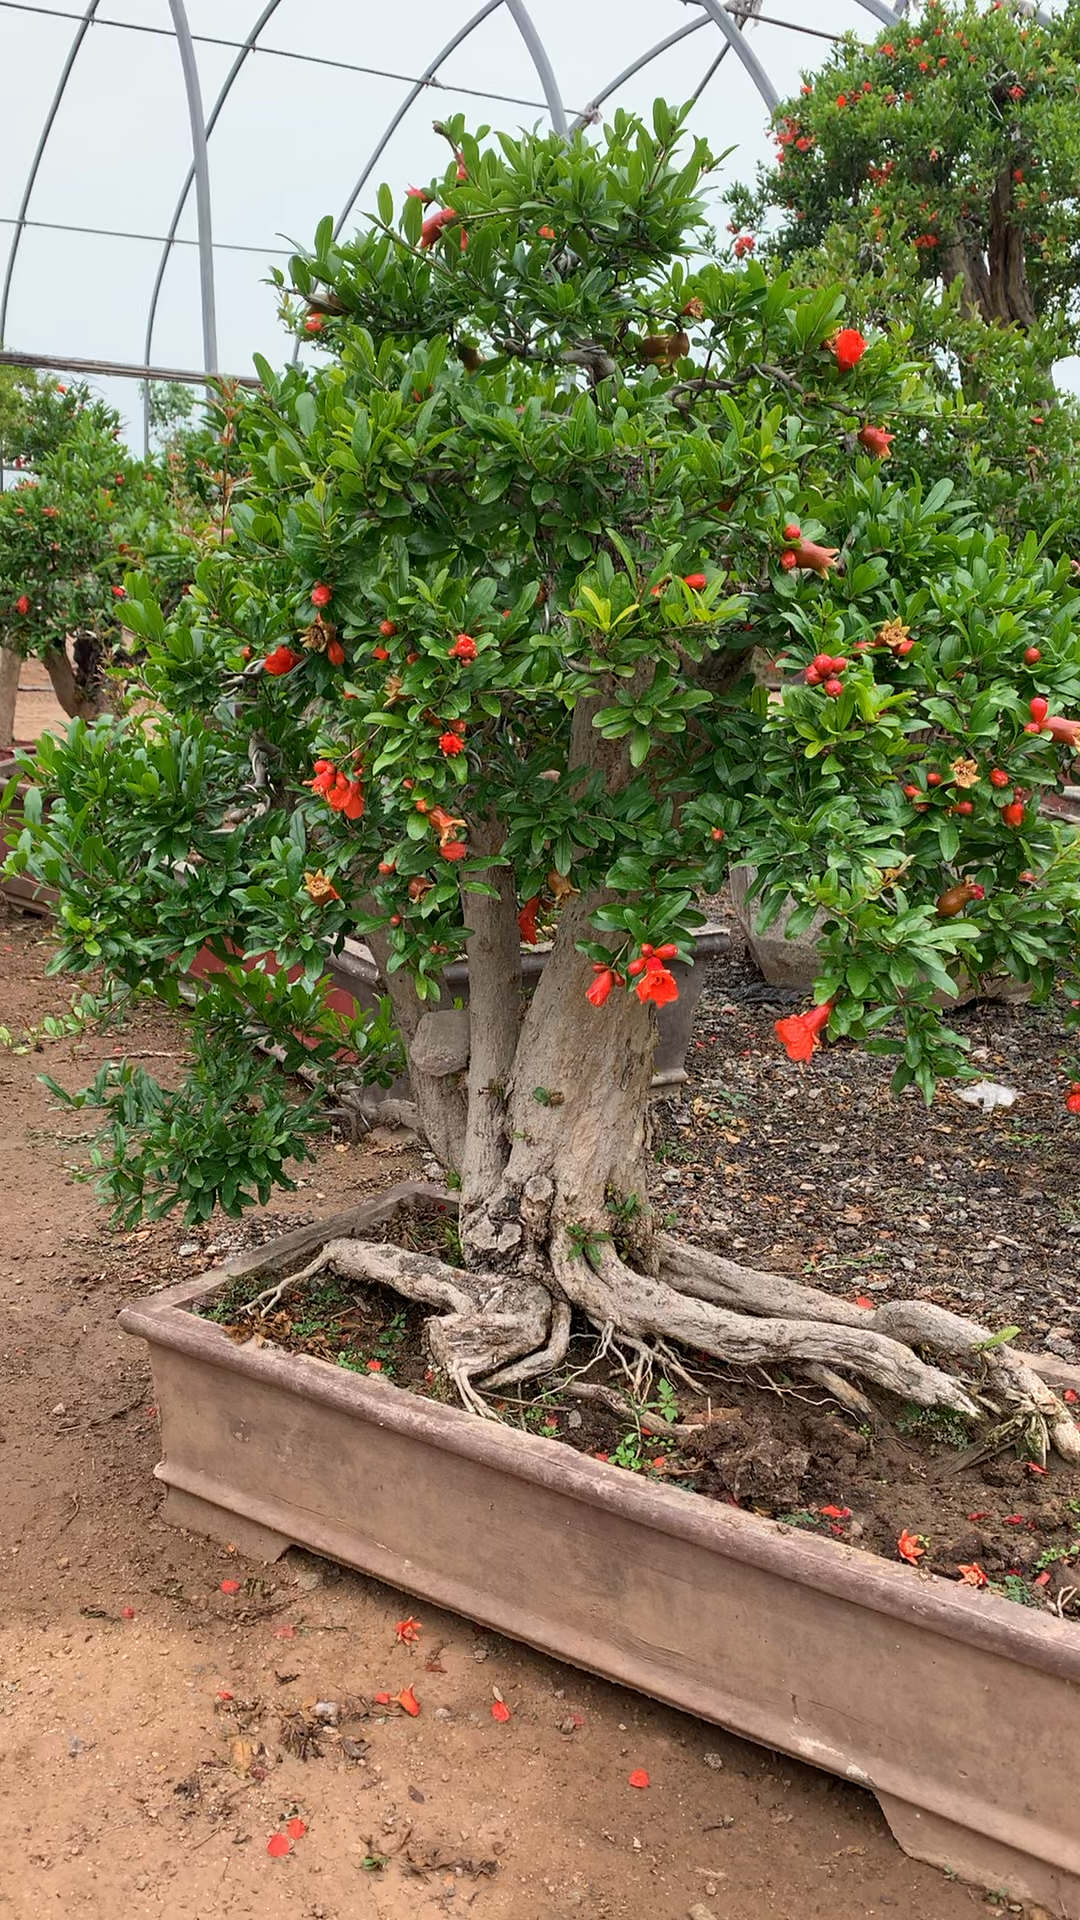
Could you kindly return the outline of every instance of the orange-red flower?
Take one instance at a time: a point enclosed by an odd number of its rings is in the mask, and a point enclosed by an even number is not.
[[[333,589],[325,583],[317,582],[311,593],[311,601],[317,608],[321,608],[329,604],[333,596]]]
[[[454,209],[440,209],[425,220],[421,229],[420,244],[421,250],[429,250],[435,243],[444,227],[451,224],[460,217]]]
[[[525,944],[537,945],[537,915],[541,898],[538,894],[525,903],[518,914],[518,924],[521,937]]]
[[[454,644],[449,651],[449,658],[468,662],[474,660],[477,656],[477,644],[474,638],[466,633],[458,633]]]
[[[300,662],[303,657],[282,643],[264,658],[264,670],[274,676],[281,676],[290,673]]]
[[[830,568],[834,568],[838,564],[839,550],[824,547],[802,537],[789,551],[794,557],[789,561],[787,552],[783,555],[781,564],[814,571],[826,578]]]
[[[18,597],[16,604],[16,609],[19,614],[24,616],[30,612],[31,604],[29,597],[24,593]]]
[[[415,1644],[419,1635],[421,1623],[411,1616],[398,1622],[395,1628],[396,1639],[403,1644]]]
[[[586,998],[596,1007],[601,1007],[606,1003],[616,982],[616,975],[612,969],[600,963],[594,963],[594,980],[587,990]]]
[[[314,334],[321,331],[325,323],[325,316],[317,313],[313,313],[308,315],[304,323],[306,332]]]
[[[357,820],[363,816],[365,805],[362,784],[359,778],[349,778],[343,771],[335,769],[330,761],[320,760],[315,763],[315,778],[308,783],[314,792],[325,798],[332,810],[340,812],[349,820]]]
[[[327,646],[327,658],[334,667],[342,667],[345,662],[345,652],[340,642],[332,639]]]
[[[876,426],[866,424],[859,431],[857,437],[861,445],[878,459],[890,458],[890,446],[896,434]]]
[[[462,738],[455,732],[449,731],[441,735],[438,742],[440,749],[446,757],[453,757],[465,751],[465,744]]]
[[[957,1570],[960,1576],[960,1583],[970,1587],[979,1588],[986,1587],[988,1580],[985,1571],[976,1563],[968,1563],[966,1564],[958,1564]]]
[[[644,972],[636,981],[636,990],[639,1000],[644,1004],[651,1002],[659,1007],[679,999],[676,979],[659,958],[647,959]]]
[[[310,897],[315,904],[324,904],[330,901],[340,901],[341,897],[327,875],[321,869],[314,872],[304,872],[304,885]]]
[[[838,366],[843,371],[849,371],[860,361],[866,351],[867,343],[863,335],[856,329],[846,328],[840,330],[834,337],[832,345]]]
[[[305,784],[310,786],[316,794],[325,795],[332,787],[337,776],[336,770],[332,762],[324,758],[317,760],[314,764],[314,778]]]
[[[1080,1083],[1074,1083],[1065,1099],[1066,1108],[1070,1113],[1080,1115]]]
[[[684,583],[691,589],[695,591],[701,591],[707,586],[707,576],[700,572],[684,576]]]
[[[905,1529],[901,1532],[897,1541],[897,1551],[899,1556],[910,1564],[917,1565],[920,1559],[925,1555],[926,1549],[921,1537]]]
[[[811,1058],[832,1011],[833,1002],[827,1001],[798,1016],[790,1016],[775,1022],[775,1030],[787,1053],[790,1060],[803,1062]]]
[[[466,822],[463,818],[449,814],[448,810],[440,806],[435,806],[428,809],[420,807],[418,802],[417,811],[428,811],[428,817],[439,836],[440,848],[444,848],[451,842],[456,841],[458,829],[465,828]]]
[[[467,856],[468,850],[466,843],[452,840],[441,844],[440,851],[443,858],[449,861],[457,861]]]

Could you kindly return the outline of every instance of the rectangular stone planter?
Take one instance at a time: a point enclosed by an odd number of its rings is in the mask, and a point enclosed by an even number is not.
[[[581,1456],[562,1444],[477,1418],[310,1357],[236,1342],[191,1310],[223,1282],[268,1257],[265,1249],[122,1311],[121,1326],[149,1344],[162,1427],[166,1518],[269,1560],[295,1542],[609,1679],[629,1686],[870,1789],[904,1850],[983,1886],[1041,1903],[1059,1920],[1080,1920],[1080,1838],[1074,1769],[1080,1745],[1080,1635],[1073,1626],[729,1507]],[[276,1271],[298,1267],[327,1237],[367,1230],[427,1190],[412,1186],[274,1244]]]
[[[3,875],[2,868],[6,857],[17,843],[23,824],[19,803],[31,781],[22,778],[16,792],[15,804],[10,812],[0,817],[0,896],[23,910],[45,916],[52,912],[58,897],[56,891],[39,883],[27,874]],[[13,776],[21,772],[15,758],[0,756],[0,795],[4,791]]]

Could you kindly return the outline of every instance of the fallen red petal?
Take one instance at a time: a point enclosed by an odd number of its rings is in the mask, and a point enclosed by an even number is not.
[[[1050,1582],[1050,1572],[1044,1569],[1036,1578],[1033,1584],[1037,1587],[1044,1587]]]
[[[1080,1397],[1075,1389],[1071,1388],[1066,1388],[1063,1394],[1063,1398],[1067,1404],[1075,1404]]]
[[[504,1723],[509,1721],[512,1717],[510,1708],[502,1700],[497,1700],[492,1703],[491,1710],[492,1718],[498,1722]]]
[[[875,1302],[865,1294],[856,1294],[854,1298],[854,1303],[860,1308],[866,1310],[875,1310]]]
[[[296,1632],[295,1626],[287,1624],[279,1627],[275,1631],[275,1637],[286,1639],[291,1639],[295,1638]]]
[[[271,1857],[280,1858],[288,1855],[291,1851],[291,1843],[284,1833],[277,1832],[271,1836],[267,1846],[267,1852]]]
[[[136,1617],[134,1608],[127,1606],[121,1609],[121,1617],[125,1620],[132,1620]]]
[[[832,1519],[843,1520],[852,1517],[850,1508],[833,1505],[822,1505],[818,1510],[821,1515]]]
[[[419,1716],[421,1709],[420,1704],[411,1687],[406,1687],[395,1697],[397,1702],[407,1714],[413,1717]]]
[[[286,1833],[292,1840],[303,1838],[307,1831],[306,1823],[302,1818],[294,1817],[287,1822]]]
[[[389,1705],[391,1702],[391,1695],[387,1692],[378,1692],[373,1697],[373,1703],[379,1705]]]
[[[632,1788],[643,1789],[648,1788],[650,1784],[649,1774],[643,1769],[636,1769],[629,1774],[629,1782]]]
[[[220,1583],[220,1590],[223,1594],[230,1595],[235,1595],[239,1593],[241,1589],[241,1582],[229,1579],[223,1579]]]

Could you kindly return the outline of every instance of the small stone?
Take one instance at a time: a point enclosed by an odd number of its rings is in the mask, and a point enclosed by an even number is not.
[[[65,1404],[61,1402],[56,1404],[52,1410],[53,1416],[63,1416],[66,1412],[66,1408]]]
[[[440,1706],[435,1709],[434,1717],[441,1720],[446,1721],[452,1720],[454,1716],[452,1710],[444,1706]]]
[[[705,1765],[712,1770],[720,1770],[724,1767],[724,1762],[721,1756],[715,1752],[707,1752],[703,1757]]]
[[[581,1413],[576,1410],[571,1410],[567,1416],[567,1427],[571,1430],[576,1430],[581,1428],[583,1422]]]
[[[687,1911],[686,1920],[717,1920],[714,1912],[699,1902],[692,1905]]]

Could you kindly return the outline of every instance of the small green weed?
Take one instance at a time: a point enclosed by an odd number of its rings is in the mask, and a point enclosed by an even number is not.
[[[897,1431],[906,1437],[914,1438],[928,1444],[943,1445],[962,1450],[969,1445],[971,1437],[969,1429],[959,1415],[946,1408],[926,1408],[910,1404],[902,1410],[896,1421]]]

